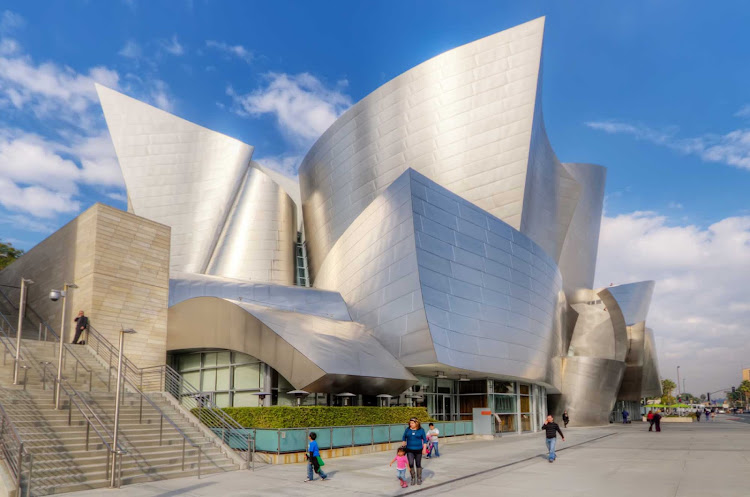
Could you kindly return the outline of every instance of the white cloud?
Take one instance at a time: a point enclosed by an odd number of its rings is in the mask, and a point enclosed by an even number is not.
[[[142,55],[142,49],[140,45],[136,42],[132,40],[129,40],[118,53],[120,55],[127,58],[134,59],[139,59]]]
[[[226,91],[233,99],[235,112],[244,116],[256,116],[270,114],[274,116],[281,131],[298,144],[309,144],[320,136],[352,103],[351,98],[337,89],[329,89],[317,78],[307,73],[292,75],[280,73],[267,74],[268,86],[240,96],[231,87]]]
[[[173,35],[171,39],[167,40],[165,39],[159,40],[159,45],[163,51],[172,55],[179,56],[184,55],[185,51],[184,47],[179,42],[176,35]]]
[[[633,124],[617,121],[592,121],[585,123],[588,127],[611,134],[625,134],[633,136],[637,139],[646,141],[672,149],[686,155],[695,155],[707,162],[713,162],[722,163],[744,169],[750,169],[750,129],[738,129],[722,135],[714,134],[707,134],[691,138],[677,138],[678,128],[672,127],[662,130],[652,128],[639,124]]]
[[[5,10],[0,17],[0,33],[5,32],[9,32],[18,29],[22,28],[26,25],[25,20],[21,15],[8,10]]]
[[[252,61],[254,57],[253,53],[241,45],[230,45],[224,42],[220,42],[212,40],[206,40],[206,47],[218,50],[230,56],[236,57],[248,63]]]
[[[163,110],[170,112],[174,112],[175,104],[173,97],[170,95],[168,85],[163,81],[158,79],[153,81],[149,93],[149,98],[152,103]]]
[[[738,110],[734,115],[736,117],[746,118],[750,118],[750,104],[746,104]]]
[[[53,232],[59,227],[47,221],[43,221],[32,219],[28,215],[8,214],[0,211],[0,224],[4,224],[9,225],[15,228],[19,228],[28,231],[43,233],[48,234]]]
[[[284,175],[292,178],[297,176],[300,163],[303,157],[300,155],[282,155],[280,156],[270,156],[254,159],[260,164],[270,168]]]
[[[9,38],[2,38],[0,41],[0,56],[4,56],[16,54],[20,51],[20,46],[16,40]]]
[[[662,376],[674,379],[675,366],[681,365],[681,373],[687,377],[687,389],[695,394],[719,389],[737,383],[741,361],[749,367],[746,357],[750,357],[750,342],[747,338],[746,323],[750,321],[750,308],[747,304],[747,283],[750,278],[750,217],[728,217],[706,228],[693,225],[672,225],[666,217],[650,212],[636,212],[629,214],[603,218],[597,275],[597,286],[653,279],[657,282],[648,320],[648,325],[654,329]]]
[[[61,213],[68,213],[77,212],[80,208],[79,202],[72,199],[72,194],[63,192],[50,190],[39,186],[20,186],[6,178],[0,176],[0,203],[9,210],[27,212],[37,217],[44,218],[52,218]]]
[[[674,209],[682,209],[684,208],[683,204],[682,204],[678,202],[669,202],[668,207]]]

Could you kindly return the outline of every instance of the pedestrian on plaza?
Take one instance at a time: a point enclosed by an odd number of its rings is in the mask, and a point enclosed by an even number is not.
[[[713,423],[714,420],[715,422],[716,415],[716,411],[712,411],[710,416]]]
[[[307,478],[305,482],[314,481],[314,472],[320,476],[322,480],[327,480],[327,475],[321,468],[324,464],[320,454],[318,445],[316,441],[317,435],[314,431],[309,434],[309,442],[306,457],[308,461],[307,470]]]
[[[696,412],[696,421],[699,422],[700,422],[701,415],[702,413],[700,409],[697,409]]]
[[[566,427],[566,429],[569,422],[569,416],[567,410],[566,410],[563,412],[562,419],[564,423],[564,427]]]
[[[623,410],[622,415],[623,420],[623,424],[627,424],[628,422],[629,413],[627,410]]]
[[[653,430],[654,420],[654,413],[653,411],[649,411],[649,412],[647,415],[647,420],[649,423],[649,430],[647,431],[651,432]]]
[[[660,429],[661,411],[657,410],[654,414],[653,420],[656,427],[656,432],[660,432],[662,430]]]
[[[80,309],[78,316],[73,320],[76,322],[75,331],[75,335],[72,343],[77,344],[84,345],[86,341],[79,343],[78,342],[84,331],[88,329],[89,325],[89,319],[84,315],[84,311]]]
[[[427,437],[429,441],[428,445],[428,449],[426,458],[430,459],[434,449],[435,457],[440,457],[438,445],[439,439],[439,429],[435,428],[434,423],[429,423],[429,429],[427,433]]]
[[[425,432],[417,418],[411,418],[402,438],[403,442],[402,445],[405,449],[409,464],[411,480],[411,485],[422,484],[422,468],[421,463],[422,455],[426,453],[426,449],[428,440]]]
[[[548,458],[550,463],[553,463],[556,458],[555,448],[556,448],[557,433],[559,432],[563,442],[565,441],[564,435],[557,423],[555,423],[552,415],[548,415],[546,419],[546,423],[542,425],[542,429],[545,430],[546,440],[546,445],[548,449]]]
[[[405,472],[408,465],[408,456],[407,458],[405,448],[401,447],[397,449],[397,454],[394,458],[389,465],[389,467],[392,466],[393,462],[396,462],[397,466],[397,477],[399,481],[402,488],[406,488],[408,485],[405,478]]]
[[[707,409],[705,411],[705,416],[706,422],[710,421],[710,411],[711,410]]]

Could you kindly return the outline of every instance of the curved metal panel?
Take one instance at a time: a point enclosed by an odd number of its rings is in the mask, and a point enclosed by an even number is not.
[[[568,352],[568,356],[582,356],[624,361],[628,350],[628,340],[627,331],[624,327],[620,328],[615,326],[611,318],[610,309],[601,304],[575,304],[571,307],[577,312],[578,316]]]
[[[295,281],[295,245],[297,229],[295,204],[282,188],[255,165],[251,165],[248,169],[240,190],[227,218],[224,229],[217,243],[216,248],[206,270],[206,274],[254,281],[293,285]]]
[[[237,140],[194,124],[103,86],[96,85],[97,91],[127,188],[129,203],[133,213],[171,227],[171,252],[170,267],[172,271],[204,272],[246,172],[254,148]]]
[[[642,375],[643,375],[642,384],[641,397],[655,397],[662,395],[662,388],[659,376],[658,359],[656,351],[655,341],[653,332],[650,328],[646,328],[644,338],[644,355]]]
[[[571,426],[586,426],[607,424],[624,374],[625,366],[623,362],[600,358],[584,357],[563,357],[562,362],[563,377],[562,396],[557,405],[557,417],[567,408],[571,421]]]
[[[618,396],[618,400],[631,401],[639,401],[642,397],[644,374],[645,323],[642,322],[628,327],[629,350],[625,360],[626,368],[621,387]]]
[[[559,262],[559,266],[563,276],[564,286],[569,300],[575,300],[574,296],[583,289],[589,289],[593,287],[603,206],[604,192],[606,180],[606,168],[592,164],[564,163],[563,166],[572,177],[578,188],[578,193],[570,223],[566,231]],[[574,193],[571,188],[563,188],[562,198],[574,197]]]
[[[560,274],[554,262],[538,245],[510,226],[409,168],[368,206],[336,243],[320,270],[315,286],[340,291],[354,319],[363,323],[374,336],[405,365],[414,371],[433,374],[436,368],[450,373],[522,379],[548,385],[554,390],[560,387],[560,370],[555,365],[560,353],[560,331],[565,303]]]
[[[183,301],[197,297],[219,297],[223,299],[254,302],[264,306],[345,321],[351,320],[350,316],[345,303],[339,293],[303,287],[255,283],[213,276],[185,273],[175,273],[171,275],[169,286],[169,306],[171,307]]]
[[[533,124],[541,57],[544,19],[540,18],[438,55],[388,82],[349,109],[324,133],[307,154],[300,167],[300,180],[306,236],[308,241],[311,271],[314,278],[334,244],[349,226],[384,189],[408,167],[415,169],[517,229],[521,227]]]
[[[598,291],[600,296],[606,291],[616,300],[627,326],[645,321],[647,316],[655,285],[655,281],[644,281],[608,287]]]
[[[206,297],[200,297],[184,301],[170,308],[167,344],[168,350],[207,348],[231,349],[249,354],[268,364],[297,388],[315,392],[350,391],[370,395],[382,393],[400,394],[417,380],[409,372],[357,323],[279,310],[244,302]]]

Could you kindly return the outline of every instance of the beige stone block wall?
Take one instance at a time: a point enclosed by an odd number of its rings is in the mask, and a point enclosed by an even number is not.
[[[35,283],[29,287],[28,303],[59,333],[62,302],[51,302],[47,296],[52,288],[61,289],[64,283],[76,283],[79,288],[70,291],[67,301],[66,342],[72,339],[73,319],[80,309],[90,317],[92,325],[112,342],[117,344],[119,327],[134,328],[138,334],[127,337],[125,352],[139,367],[165,363],[166,343],[170,228],[166,226],[102,204],[95,204],[28,252],[20,259],[0,273],[0,284],[19,286],[21,277],[34,279]],[[17,304],[19,290],[3,288]],[[35,330],[24,329],[24,336],[35,336]]]

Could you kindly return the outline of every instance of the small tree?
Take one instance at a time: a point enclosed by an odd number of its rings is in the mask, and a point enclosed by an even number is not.
[[[672,391],[676,388],[676,384],[672,380],[668,379],[664,379],[662,382],[662,389],[663,393],[662,398],[662,403],[666,405],[670,405],[675,403],[675,398],[671,395]]]
[[[10,242],[0,242],[0,271],[6,267],[23,255],[24,251],[20,249],[16,249]]]
[[[707,399],[706,394],[701,394],[700,397],[700,401],[702,402],[706,400]]]
[[[750,381],[746,380],[743,380],[737,390],[742,393],[745,399],[745,405],[747,408],[748,404],[748,399],[750,396]]]

